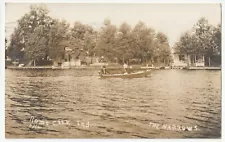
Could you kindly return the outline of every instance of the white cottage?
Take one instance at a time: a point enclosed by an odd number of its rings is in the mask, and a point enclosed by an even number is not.
[[[173,61],[173,66],[176,67],[185,67],[189,65],[190,66],[201,67],[205,66],[204,61],[204,56],[202,55],[188,55],[188,56],[184,54],[174,54],[173,57],[174,63]]]
[[[184,67],[188,66],[201,67],[205,66],[204,57],[204,55],[199,55],[193,54],[195,55],[180,54],[173,52],[173,65],[171,66],[176,67]]]

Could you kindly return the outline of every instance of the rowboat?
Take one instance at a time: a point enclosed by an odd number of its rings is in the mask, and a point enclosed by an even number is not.
[[[137,78],[146,77],[150,75],[151,74],[151,70],[148,70],[144,71],[140,71],[132,73],[117,74],[101,74],[103,73],[99,72],[100,77],[103,78]]]

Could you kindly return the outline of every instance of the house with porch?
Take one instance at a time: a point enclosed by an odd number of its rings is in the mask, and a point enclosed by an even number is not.
[[[205,66],[204,55],[194,54],[189,55],[185,54],[181,54],[174,52],[173,53],[173,62],[172,66],[175,67],[185,67],[190,66],[197,67],[201,67]]]

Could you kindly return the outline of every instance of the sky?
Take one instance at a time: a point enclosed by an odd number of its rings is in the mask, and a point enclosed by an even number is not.
[[[133,27],[140,21],[144,22],[148,27],[155,29],[156,32],[162,32],[167,35],[170,45],[173,46],[175,42],[177,42],[182,34],[193,27],[201,17],[205,17],[209,22],[210,24],[215,25],[221,23],[221,8],[219,4],[171,4],[157,4],[149,3],[145,4],[143,3],[139,4],[135,3],[135,4],[128,3],[120,4],[122,3],[115,4],[87,3],[83,4],[79,3],[50,3],[46,5],[50,12],[49,15],[54,18],[63,19],[67,20],[71,25],[76,21],[79,21],[85,24],[89,24],[95,27],[100,27],[103,23],[104,19],[110,19],[112,23],[118,26],[125,21]],[[7,3],[5,9],[6,36],[8,39],[16,26],[16,21],[21,18],[24,14],[29,12],[30,4],[26,3]]]

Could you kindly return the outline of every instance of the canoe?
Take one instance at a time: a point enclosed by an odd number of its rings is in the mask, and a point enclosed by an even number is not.
[[[145,71],[141,71],[133,73],[118,74],[101,74],[103,73],[99,72],[100,77],[103,78],[137,78],[146,77],[150,75],[151,74],[151,70],[147,70]]]

